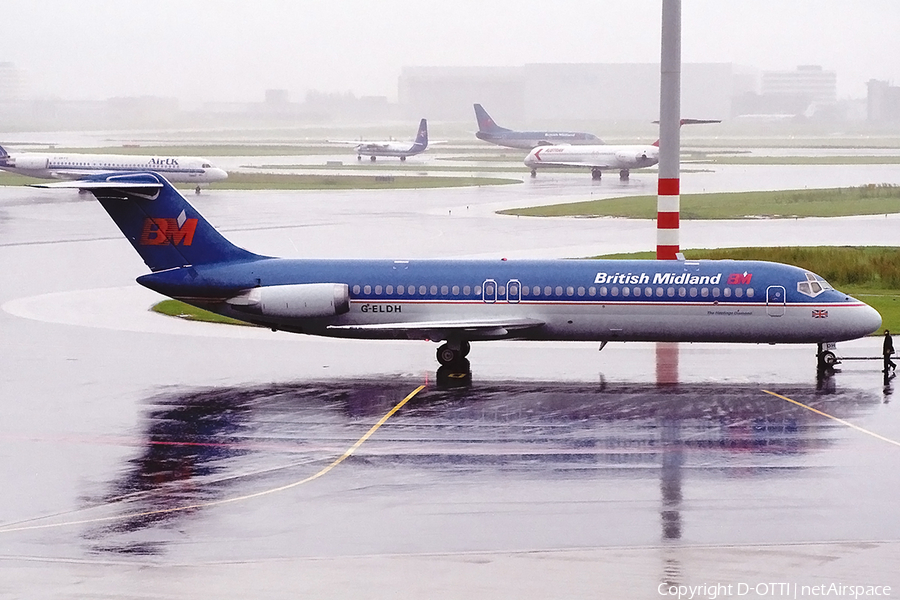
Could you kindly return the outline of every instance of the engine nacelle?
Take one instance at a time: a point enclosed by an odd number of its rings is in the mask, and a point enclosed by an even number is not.
[[[46,170],[49,166],[49,157],[22,155],[13,158],[11,162],[15,168],[29,170]]]
[[[237,310],[258,315],[286,318],[312,318],[333,316],[343,314],[349,311],[349,290],[347,284],[329,283],[317,283],[315,284],[301,284],[266,286],[249,289],[226,301]]]
[[[616,153],[616,159],[621,162],[631,164],[635,163],[641,158],[641,154],[632,150],[633,151],[620,151]]]

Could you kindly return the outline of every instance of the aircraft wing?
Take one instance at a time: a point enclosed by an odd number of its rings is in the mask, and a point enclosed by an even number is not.
[[[541,327],[545,322],[534,319],[511,319],[469,320],[432,321],[383,323],[351,325],[336,325],[328,326],[329,330],[381,332],[389,334],[400,334],[408,337],[439,340],[446,339],[448,333],[465,333],[466,339],[486,339],[510,337],[516,332]]]
[[[68,180],[50,183],[36,183],[28,184],[29,187],[42,188],[62,188],[85,189],[135,189],[162,188],[163,184],[159,182],[146,182],[148,183],[136,182],[104,181],[82,180]]]

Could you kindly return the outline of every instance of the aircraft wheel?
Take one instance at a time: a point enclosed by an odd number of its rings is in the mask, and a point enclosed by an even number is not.
[[[405,162],[406,158],[405,156],[401,156],[400,159],[401,162]]]
[[[601,180],[602,176],[602,171],[599,169],[592,169],[591,173],[592,179],[593,180]]]
[[[625,181],[629,180],[629,176],[630,174],[629,170],[625,169],[621,170],[619,174],[620,180]]]
[[[440,364],[446,366],[457,362],[461,357],[460,351],[452,349],[449,345],[445,344],[438,348],[437,353],[437,359]]]
[[[531,177],[534,178],[536,177],[537,173],[536,169],[532,169],[531,172]]]
[[[375,157],[374,155],[370,157],[370,161],[373,162],[377,161],[376,160],[376,155]]]
[[[467,357],[471,349],[471,346],[468,340],[463,340],[460,345],[460,355],[463,357]]]
[[[826,351],[821,354],[819,359],[821,364],[827,367],[831,367],[837,364],[838,360],[836,356],[832,351]]]
[[[361,161],[362,159],[361,155],[358,155],[357,157],[358,161]]]

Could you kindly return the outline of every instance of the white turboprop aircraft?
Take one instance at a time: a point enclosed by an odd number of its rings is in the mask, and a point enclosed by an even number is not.
[[[649,145],[582,145],[562,144],[536,147],[525,157],[524,164],[531,169],[531,176],[535,177],[539,168],[568,167],[587,167],[591,169],[592,179],[599,180],[604,169],[618,169],[621,180],[628,180],[631,169],[650,167],[657,164],[659,160],[659,140]],[[718,123],[718,120],[683,119],[680,124]]]
[[[164,175],[170,182],[196,184],[196,193],[200,194],[200,184],[224,180],[228,177],[227,172],[214,166],[206,159],[197,157],[143,156],[121,155],[30,153],[10,154],[0,146],[0,169],[26,176],[42,179],[58,179],[77,180],[91,175],[114,174],[118,172],[153,171]]]
[[[412,143],[408,142],[388,141],[350,142],[343,141],[335,143],[355,145],[358,160],[361,160],[363,155],[369,156],[371,161],[375,162],[377,157],[399,157],[401,161],[405,161],[408,156],[413,156],[425,151],[428,145],[427,119],[423,118],[420,122],[416,138]]]

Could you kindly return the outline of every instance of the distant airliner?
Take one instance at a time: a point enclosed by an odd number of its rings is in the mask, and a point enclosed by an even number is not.
[[[798,267],[759,261],[463,260],[284,259],[258,255],[229,243],[158,173],[94,176],[87,180],[35,185],[86,189],[94,194],[153,272],[136,280],[152,290],[214,312],[278,330],[332,337],[429,340],[444,343],[436,350],[439,363],[467,370],[470,342],[513,338],[531,340],[818,343],[820,364],[835,360],[824,344],[861,337],[878,330],[882,318],[872,307],[834,289],[819,276]]]
[[[224,180],[229,176],[223,169],[214,167],[208,160],[196,157],[143,156],[83,154],[25,153],[10,155],[0,146],[0,169],[27,176],[44,179],[78,179],[91,175],[122,172],[151,171],[163,173],[170,182],[197,184],[196,193],[200,192],[200,184]]]
[[[405,161],[407,157],[416,155],[425,151],[428,146],[428,140],[427,119],[421,119],[415,140],[411,144],[407,142],[385,141],[379,141],[356,143],[355,149],[359,161],[363,155],[369,156],[371,161],[375,162],[377,157],[399,157],[401,161]]]
[[[604,169],[619,169],[620,180],[628,180],[631,169],[649,167],[659,163],[659,140],[649,145],[575,145],[565,144],[538,147],[532,150],[524,160],[524,164],[531,169],[531,176],[535,177],[539,168],[566,167],[591,167],[592,179],[599,180]],[[680,124],[701,124],[722,122],[717,120],[682,119]]]
[[[515,131],[498,126],[480,104],[473,104],[479,129],[475,134],[478,139],[502,146],[514,148],[529,149],[539,146],[564,143],[573,144],[602,144],[602,140],[593,134],[580,132],[550,131]]]

